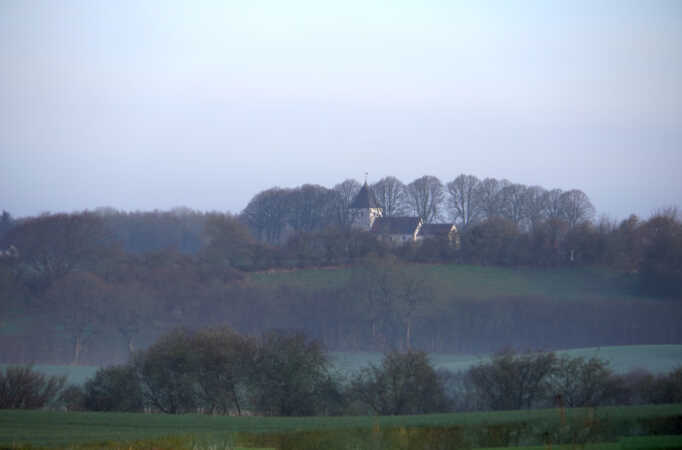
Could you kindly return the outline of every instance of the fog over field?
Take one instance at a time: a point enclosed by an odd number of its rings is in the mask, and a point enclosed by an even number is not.
[[[633,212],[645,218],[658,208],[681,205],[682,187],[678,175],[682,160],[682,5],[676,1],[475,2],[407,1],[285,2],[155,1],[145,2],[9,1],[0,3],[0,207],[16,217],[107,206],[127,210],[168,209],[182,204],[197,210],[241,211],[253,195],[272,186],[293,187],[305,182],[331,186],[347,178],[376,180],[391,174],[407,182],[428,173],[447,181],[462,173],[587,192],[599,213],[621,220]]]

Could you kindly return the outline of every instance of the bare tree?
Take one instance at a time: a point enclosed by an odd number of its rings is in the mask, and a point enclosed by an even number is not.
[[[524,212],[524,197],[526,189],[526,186],[521,184],[509,184],[501,189],[498,194],[499,198],[500,212],[501,216],[518,226],[520,226],[525,217]]]
[[[411,351],[412,331],[413,320],[417,311],[423,308],[426,303],[432,298],[433,294],[429,286],[424,278],[414,274],[414,272],[401,267],[393,275],[393,287],[394,295],[399,300],[396,305],[397,312],[401,319],[405,328],[405,347],[407,351]]]
[[[546,218],[546,190],[539,186],[530,186],[525,191],[523,197],[523,205],[525,218],[527,221],[528,225],[531,230],[535,230],[540,223]]]
[[[365,316],[369,322],[371,330],[371,335],[375,345],[382,347],[386,345],[388,331],[392,328],[394,304],[394,275],[396,263],[392,258],[381,259],[377,258],[369,258],[361,264],[355,265],[352,274],[351,286],[355,289],[355,297],[361,300]]]
[[[430,223],[438,219],[441,215],[441,211],[444,195],[442,182],[435,176],[424,175],[407,185],[408,202],[410,207],[414,213],[423,219],[425,223]]]
[[[94,213],[80,213],[78,214],[65,214],[45,215],[29,219],[9,230],[0,244],[0,248],[4,249],[12,245],[16,247],[19,261],[26,271],[26,275],[37,282],[38,287],[46,288],[54,281],[76,270],[87,270],[103,257],[108,255],[114,247],[114,241],[110,233],[105,229],[102,219]]]
[[[54,283],[46,294],[46,299],[50,302],[50,306],[55,318],[61,322],[66,332],[70,335],[73,346],[73,352],[72,365],[80,364],[82,355],[92,337],[100,331],[99,325],[104,321],[104,311],[111,298],[111,286],[95,275],[85,272],[73,272]]]
[[[288,222],[296,232],[310,232],[320,230],[333,223],[334,213],[334,201],[333,203],[334,192],[322,186],[306,184],[291,191],[287,203],[289,210]]]
[[[591,220],[594,217],[595,209],[591,202],[585,193],[580,190],[575,189],[562,193],[560,200],[562,211],[563,217],[571,229],[580,223]]]
[[[54,400],[62,389],[66,381],[66,376],[47,376],[33,370],[32,366],[10,366],[0,371],[0,409],[36,409],[44,407]]]
[[[246,222],[259,238],[269,243],[278,243],[280,239],[282,231],[286,223],[288,211],[287,198],[289,191],[275,187],[258,194],[251,200],[242,213],[246,220]]]
[[[471,224],[477,221],[481,212],[481,205],[479,201],[479,192],[481,181],[473,175],[466,175],[462,174],[447,184],[447,188],[449,196],[448,203],[452,216],[462,228],[466,228]]]
[[[561,399],[562,404],[569,407],[597,406],[617,403],[618,398],[623,396],[624,390],[622,379],[616,376],[609,366],[609,362],[595,357],[588,359],[581,357],[575,357],[563,356],[557,360],[557,367],[550,377],[550,383],[553,394]]]
[[[353,223],[353,218],[350,206],[361,188],[360,183],[353,179],[348,179],[334,186],[333,190],[336,194],[336,202],[337,219],[339,226],[347,226]]]
[[[154,305],[154,298],[147,290],[143,284],[137,283],[132,283],[125,285],[116,285],[112,286],[112,300],[106,308],[105,320],[112,325],[125,341],[129,357],[131,357],[135,351],[135,339],[144,328],[149,326],[152,321]]]
[[[505,180],[501,181],[493,178],[486,178],[480,182],[477,191],[477,200],[482,218],[488,220],[495,217],[499,217],[501,215],[499,202],[500,198],[498,194],[502,188],[510,183]]]
[[[364,304],[364,310],[368,317],[372,331],[372,336],[379,345],[387,345],[387,338],[394,338],[397,342],[390,347],[404,346],[405,350],[410,350],[413,332],[413,321],[417,312],[421,310],[432,297],[433,293],[431,288],[423,277],[391,258],[382,259],[370,258],[354,270],[352,276],[352,284],[357,290],[356,296],[362,299]],[[401,337],[392,331],[402,327],[405,333]]]
[[[546,218],[550,220],[563,219],[563,206],[562,197],[563,191],[559,189],[555,189],[545,192],[545,197],[543,201],[544,206],[545,210],[545,214]]]
[[[216,264],[227,265],[234,267],[241,267],[249,265],[253,258],[251,245],[255,241],[246,226],[236,217],[229,214],[212,214],[207,217],[204,234],[207,242],[202,251],[202,254],[205,259]]]
[[[399,180],[392,176],[387,176],[372,185],[372,189],[375,195],[377,201],[382,209],[383,216],[388,217],[404,215],[406,207],[407,196],[405,185]]]

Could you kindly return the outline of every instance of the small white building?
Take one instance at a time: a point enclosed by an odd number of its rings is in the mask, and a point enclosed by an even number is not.
[[[364,184],[354,199],[350,206],[352,216],[352,228],[364,231],[370,231],[376,219],[383,216],[382,210],[377,201],[376,198],[366,182]]]
[[[365,182],[351,204],[350,209],[352,216],[352,228],[377,234],[382,241],[395,245],[399,245],[411,242],[417,242],[424,239],[436,238],[445,239],[451,244],[458,244],[458,234],[455,225],[450,223],[438,224],[425,224],[420,217],[405,216],[395,217],[384,217],[382,209],[367,182]]]

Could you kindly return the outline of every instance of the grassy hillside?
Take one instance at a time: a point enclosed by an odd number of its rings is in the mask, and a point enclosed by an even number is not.
[[[143,348],[173,327],[197,328],[211,325],[226,324],[243,333],[257,335],[268,329],[299,330],[323,342],[331,350],[380,350],[403,345],[405,341],[406,303],[401,294],[404,290],[396,280],[413,280],[409,272],[417,275],[415,283],[432,288],[416,307],[411,318],[411,346],[434,352],[469,354],[494,352],[504,347],[558,349],[601,345],[682,344],[679,322],[682,318],[682,303],[639,296],[627,275],[603,268],[580,268],[546,269],[487,267],[450,264],[411,264],[392,273],[391,284],[397,288],[387,298],[400,300],[371,305],[362,286],[371,286],[371,277],[357,277],[359,268],[347,267],[249,273],[246,280],[222,285],[207,284],[204,291],[200,282],[191,289],[178,288],[177,296],[149,296],[151,311],[135,340],[137,348]],[[14,308],[0,320],[0,346],[8,349],[2,362],[29,361],[64,363],[72,360],[72,338],[52,315],[39,309]],[[90,341],[81,361],[90,364],[107,364],[124,361],[128,356],[127,346],[115,323],[117,304],[112,303],[112,310]],[[349,286],[352,278],[357,284]]]
[[[68,446],[84,443],[101,443],[91,448],[115,448],[111,443],[144,439],[155,439],[171,435],[191,436],[186,443],[189,448],[210,448],[190,444],[196,442],[231,443],[248,447],[291,449],[336,448],[408,448],[413,449],[436,448],[427,444],[442,443],[437,448],[453,448],[457,444],[466,448],[541,445],[550,441],[556,444],[618,443],[624,436],[639,435],[680,434],[680,413],[682,405],[653,406],[566,410],[564,422],[557,410],[544,410],[447,414],[412,416],[282,418],[270,417],[227,417],[221,416],[102,413],[66,413],[43,411],[0,411],[0,446],[16,446],[20,444],[38,446]],[[166,446],[147,444],[145,448],[173,448],[182,442],[175,441]],[[672,445],[680,445],[680,438],[671,438]]]
[[[567,299],[609,298],[628,299],[640,299],[635,290],[634,281],[624,274],[609,269],[596,267],[584,268],[541,269],[533,268],[512,268],[477,266],[453,264],[412,264],[409,268],[432,285],[439,296],[481,299],[512,296],[537,296]],[[342,287],[350,278],[352,269],[345,267],[340,268],[310,269],[253,273],[249,277],[254,284],[262,286],[279,286],[284,285],[307,288]]]

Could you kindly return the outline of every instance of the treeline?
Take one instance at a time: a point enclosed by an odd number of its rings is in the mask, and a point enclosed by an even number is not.
[[[127,364],[102,368],[82,386],[72,386],[62,391],[63,377],[45,377],[27,368],[8,368],[5,374],[0,373],[0,406],[7,408],[38,408],[56,400],[58,393],[62,404],[69,410],[181,413],[198,412],[209,414],[292,416],[373,414],[382,415],[420,414],[440,412],[582,407],[682,402],[682,368],[657,376],[641,370],[623,375],[615,374],[604,359],[558,356],[552,352],[519,353],[505,350],[463,372],[436,371],[425,353],[412,351],[387,353],[379,365],[371,365],[351,374],[334,373],[329,357],[319,343],[300,334],[268,332],[258,337],[247,337],[223,327],[203,329],[193,333],[185,330],[176,330],[164,336],[144,351],[135,353]]]
[[[492,178],[480,180],[476,176],[463,174],[446,183],[433,176],[425,175],[407,184],[392,176],[385,177],[370,186],[384,215],[389,217],[408,215],[421,217],[426,223],[451,220],[461,229],[493,219],[504,219],[522,231],[528,231],[547,221],[563,221],[569,229],[594,218],[595,210],[586,194],[576,189],[565,191],[558,189],[547,190],[538,186],[530,186]],[[244,220],[257,237],[269,243],[279,243],[292,232],[305,232],[318,231],[331,226],[346,226],[352,217],[348,208],[362,186],[356,180],[348,179],[330,189],[314,185],[304,185],[295,189],[272,188],[257,194],[248,204],[242,214]]]
[[[521,184],[490,178],[481,180],[472,175],[462,174],[446,183],[433,176],[423,176],[406,185],[393,176],[385,177],[370,186],[385,216],[413,215],[421,217],[427,222],[452,220],[459,229],[461,246],[458,252],[438,240],[430,240],[419,246],[409,245],[396,249],[385,249],[409,261],[450,261],[483,265],[553,267],[601,264],[635,275],[640,279],[642,290],[648,294],[675,297],[682,297],[682,226],[675,210],[663,210],[645,221],[633,215],[619,223],[603,218],[595,222],[595,209],[585,192],[575,189],[565,191]],[[300,266],[346,263],[354,257],[343,249],[356,248],[339,230],[346,230],[353,216],[348,208],[361,186],[356,180],[349,179],[329,189],[320,186],[306,185],[293,189],[272,188],[255,195],[240,215],[240,220],[248,226],[252,234],[263,242],[297,248],[295,262]],[[372,243],[367,251],[375,253],[379,251]],[[288,258],[283,258],[286,264],[293,261]],[[333,242],[340,239],[342,244]]]
[[[107,224],[107,215],[89,213],[45,215],[16,222],[3,235],[0,248],[7,249],[0,258],[0,312],[10,326],[0,334],[1,358],[6,362],[102,363],[125,360],[131,352],[150,343],[162,333],[176,326],[195,328],[211,324],[227,324],[244,334],[256,334],[271,328],[301,330],[335,350],[377,350],[418,348],[436,352],[492,352],[503,342],[529,349],[541,342],[546,348],[586,347],[595,345],[674,344],[682,343],[682,304],[667,299],[639,301],[602,297],[563,302],[547,297],[500,296],[482,302],[442,289],[408,263],[415,261],[473,262],[484,264],[518,264],[532,235],[520,232],[494,234],[501,219],[472,226],[462,232],[460,250],[430,240],[418,246],[386,247],[370,233],[336,229],[295,235],[283,246],[270,246],[254,239],[238,217],[215,213],[190,216],[205,221],[199,240],[202,247],[194,254],[172,249],[152,252],[128,252]],[[589,225],[574,227],[558,245],[538,245],[537,255],[558,255],[572,247],[575,265],[601,260],[585,258],[587,254],[611,255],[613,264],[643,289],[679,299],[681,223],[672,215],[658,215],[646,221],[627,220],[612,228],[600,228]],[[350,264],[348,280],[341,274],[338,284],[328,287],[275,285],[254,282],[244,271],[336,265]],[[182,215],[174,214],[173,223],[182,223]]]

